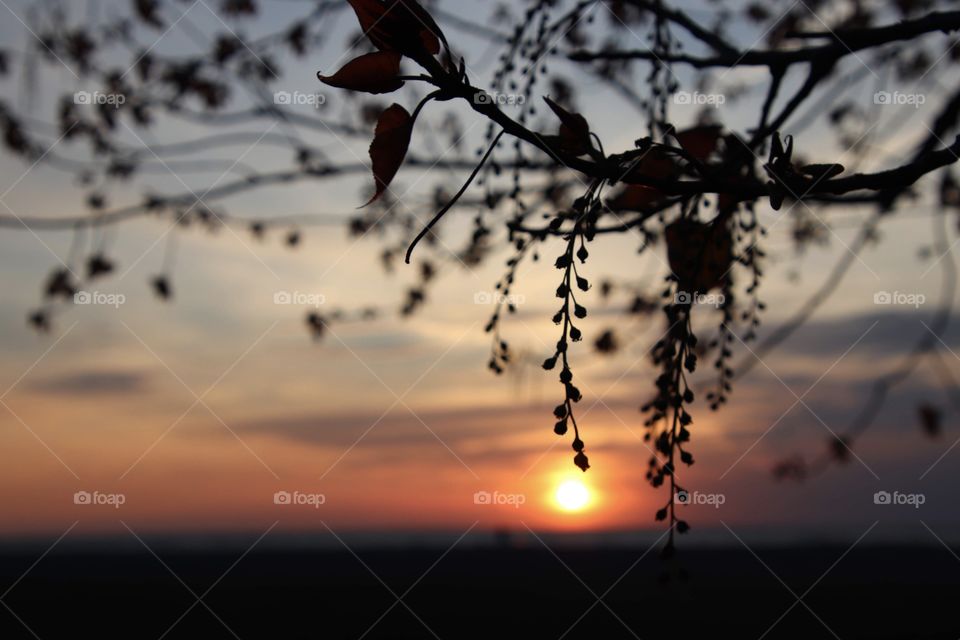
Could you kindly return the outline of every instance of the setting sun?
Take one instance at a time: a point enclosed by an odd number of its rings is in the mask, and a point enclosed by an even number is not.
[[[561,483],[558,487],[555,494],[555,499],[558,506],[565,511],[578,511],[584,509],[588,504],[590,500],[590,493],[585,484],[578,480],[568,480]]]

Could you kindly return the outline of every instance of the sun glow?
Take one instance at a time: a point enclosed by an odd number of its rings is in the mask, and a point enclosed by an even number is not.
[[[578,480],[571,479],[563,482],[558,486],[554,496],[556,503],[561,510],[572,512],[580,511],[587,507],[590,501],[590,492],[584,483]]]

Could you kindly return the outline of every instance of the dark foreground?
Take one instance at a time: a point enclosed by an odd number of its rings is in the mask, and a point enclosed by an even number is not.
[[[745,549],[683,549],[678,562],[690,573],[688,582],[658,583],[663,563],[653,552],[630,569],[643,552],[620,549],[604,551],[525,549],[457,548],[441,559],[444,549],[329,551],[285,552],[259,549],[240,559],[242,551],[203,552],[128,550],[111,552],[55,549],[18,581],[41,554],[0,552],[0,589],[10,589],[0,602],[0,638],[171,638],[271,638],[439,638],[443,640],[518,638],[660,639],[665,638],[789,638],[894,639],[960,639],[960,562],[944,548],[871,548],[864,545],[843,556],[846,548],[756,549],[759,559]]]

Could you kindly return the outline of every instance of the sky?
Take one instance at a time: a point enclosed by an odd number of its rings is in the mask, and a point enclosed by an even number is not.
[[[645,352],[665,327],[658,316],[624,322],[594,291],[586,297],[592,315],[583,326],[588,339],[614,323],[631,337],[630,346],[611,358],[591,353],[586,342],[571,353],[584,395],[579,414],[592,467],[585,475],[573,466],[568,442],[552,434],[551,408],[559,401],[560,385],[538,366],[557,337],[550,318],[557,275],[551,259],[522,266],[514,292],[524,299],[503,329],[524,362],[515,373],[496,378],[485,369],[491,343],[483,330],[491,308],[475,300],[502,276],[505,252],[475,269],[447,260],[425,308],[413,318],[384,317],[369,323],[335,325],[320,343],[311,342],[302,321],[308,306],[275,304],[277,293],[299,293],[332,306],[401,305],[403,290],[416,276],[406,268],[387,275],[379,265],[379,242],[350,237],[342,225],[309,227],[296,251],[283,248],[279,231],[258,242],[242,231],[171,230],[169,220],[153,218],[127,222],[101,238],[120,268],[99,284],[96,293],[125,296],[123,304],[78,306],[61,311],[50,335],[37,335],[24,323],[50,270],[70,255],[73,234],[5,229],[0,234],[0,451],[1,536],[6,540],[55,535],[121,535],[128,529],[158,533],[214,534],[267,529],[293,534],[325,529],[390,532],[531,530],[556,532],[637,531],[660,535],[652,515],[669,497],[643,480],[648,457],[638,406],[647,399],[655,376]],[[924,527],[957,539],[951,480],[960,469],[959,433],[949,416],[940,439],[924,438],[915,416],[918,402],[947,403],[935,372],[923,367],[895,391],[852,461],[801,484],[773,482],[773,462],[793,454],[816,455],[851,420],[869,390],[870,377],[893,368],[930,324],[941,299],[940,256],[921,258],[940,232],[927,197],[882,223],[880,243],[868,247],[815,318],[738,382],[728,406],[716,414],[703,407],[694,414],[694,466],[681,471],[684,484],[706,496],[723,496],[722,503],[685,506],[695,532],[733,527],[768,536],[821,540],[849,535],[880,521],[876,536],[899,540],[928,537]],[[770,332],[805,303],[849,250],[864,210],[834,211],[827,245],[795,251],[785,215],[760,207],[767,228],[764,332]],[[325,214],[345,220],[363,200],[370,177],[364,176],[262,189],[219,203],[233,216],[254,219],[301,214]],[[0,200],[18,216],[52,216],[83,212],[83,192],[74,177],[41,164],[33,168],[5,155],[0,158]],[[798,153],[867,169],[887,167],[925,133],[930,111],[879,113],[866,156],[857,159],[837,146],[818,123],[798,139]],[[607,149],[626,149],[647,130],[629,104],[596,80],[557,61],[580,92],[580,107]],[[638,256],[636,237],[598,239],[586,271],[595,281],[610,275],[659,291],[665,271],[662,249]],[[307,60],[286,59],[276,90],[321,91],[314,74],[341,66],[354,17],[345,12],[332,16],[325,48]],[[111,206],[136,201],[145,188],[170,193],[203,189],[230,176],[176,170],[174,162],[109,195]],[[86,88],[68,69],[59,69],[28,93],[16,78],[4,80],[3,99],[32,107],[39,118],[52,117],[53,95]],[[156,42],[156,51],[172,54],[192,45],[188,27],[215,34],[226,29],[201,2],[170,9],[181,21]],[[433,212],[427,204],[438,175],[402,169],[393,189],[425,222]],[[266,168],[290,166],[290,149],[260,144],[210,153],[207,157]],[[496,59],[484,42],[439,19],[477,79],[488,78]],[[300,132],[343,161],[364,161],[369,140]],[[267,15],[237,27],[253,37],[305,12],[306,3],[273,2]],[[193,140],[203,129],[170,119],[143,136],[145,143]],[[155,300],[146,282],[162,268],[167,251],[173,251],[173,302]],[[571,478],[585,484],[590,496],[584,508],[569,511],[556,501],[556,489]],[[758,100],[755,93],[719,112],[732,129],[748,128]],[[468,158],[486,125],[464,107],[452,106],[468,131],[463,153]],[[922,507],[874,504],[877,490],[925,495]],[[485,21],[492,4],[443,1],[446,12]],[[471,213],[462,211],[443,228],[444,244],[462,245]],[[4,19],[0,32],[16,51],[31,37],[14,19]],[[943,340],[946,365],[957,372],[960,334],[948,331]],[[873,296],[881,291],[911,294],[922,304],[876,305]],[[756,70],[736,69],[724,82],[755,87],[764,79]],[[944,77],[932,74],[920,85],[932,101],[944,89]],[[106,504],[75,504],[76,492],[115,497]],[[120,11],[125,3],[89,2],[89,11]],[[10,2],[2,11],[26,18],[26,2]],[[675,107],[677,124],[693,121],[693,110]],[[63,155],[82,158],[85,149],[63,142]],[[746,29],[734,34],[747,45],[763,35]],[[717,319],[709,308],[697,308],[705,326]],[[304,503],[277,505],[277,492]],[[626,48],[636,34],[614,31]],[[870,82],[857,91],[865,102],[872,95]],[[397,98],[412,107],[414,90]],[[252,131],[277,133],[261,121]],[[951,219],[947,242],[958,237]],[[695,18],[704,9],[685,3]],[[737,360],[751,355],[741,344]]]

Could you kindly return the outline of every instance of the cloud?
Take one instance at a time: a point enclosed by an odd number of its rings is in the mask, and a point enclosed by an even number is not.
[[[49,395],[107,395],[140,392],[145,391],[150,376],[144,372],[132,371],[89,370],[72,372],[49,377],[30,383],[27,387],[36,392]]]
[[[894,309],[887,307],[883,311],[839,318],[814,319],[808,322],[777,349],[786,353],[808,356],[814,355],[838,357],[864,335],[855,349],[860,353],[890,356],[910,352],[921,338],[934,339],[927,327],[934,328],[936,309],[906,307]],[[953,325],[943,336],[943,341],[955,351],[960,350],[960,329]]]

